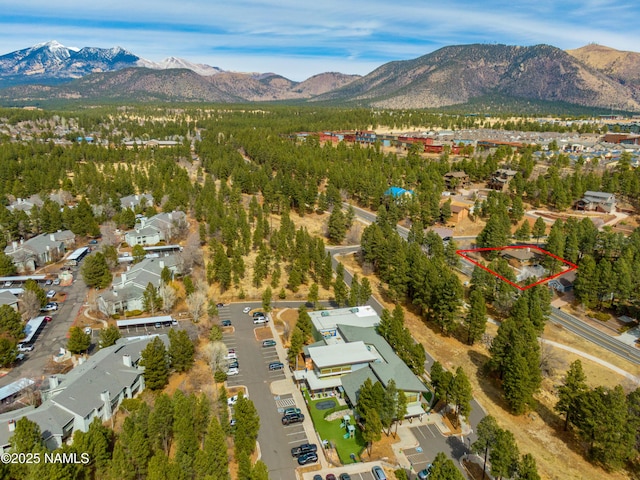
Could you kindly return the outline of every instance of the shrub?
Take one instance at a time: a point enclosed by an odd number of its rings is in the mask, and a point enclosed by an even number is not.
[[[227,380],[227,374],[224,372],[220,370],[217,370],[214,375],[214,379],[216,383],[221,383]]]

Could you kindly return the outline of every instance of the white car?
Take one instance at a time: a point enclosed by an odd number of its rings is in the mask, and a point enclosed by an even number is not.
[[[243,313],[247,314],[251,312],[251,307],[246,307],[242,309]]]
[[[20,343],[17,346],[18,351],[21,352],[29,352],[33,351],[34,348],[33,345],[27,345]]]
[[[236,353],[234,349],[231,349],[227,351],[229,352],[225,355],[225,358],[226,360],[237,359],[237,357]]]
[[[253,323],[255,324],[259,324],[268,323],[268,321],[267,317],[263,316],[258,316],[260,317],[254,317],[253,319]]]
[[[234,367],[235,368],[229,368],[227,372],[226,371],[227,376],[234,376],[239,374],[239,369]]]
[[[54,290],[49,290],[46,294],[46,298],[50,299],[52,298],[56,295],[56,291]]]
[[[229,398],[228,398],[227,402],[229,406],[235,405],[237,403],[238,399],[238,395],[235,395]]]

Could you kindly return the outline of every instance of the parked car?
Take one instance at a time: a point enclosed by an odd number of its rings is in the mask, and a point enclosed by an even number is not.
[[[61,282],[62,281],[58,278],[57,278],[53,280],[53,285],[59,285]]]
[[[217,308],[221,308],[225,306],[225,304],[223,303],[217,303],[216,306]]]
[[[323,480],[321,475],[319,474],[315,474],[317,475],[314,475],[312,480]]]
[[[239,368],[239,363],[237,359],[231,359],[228,364],[228,368]]]
[[[11,281],[5,281],[4,283],[4,287],[11,287],[12,283]]]
[[[304,415],[300,413],[301,414],[292,414],[284,415],[281,420],[282,424],[284,425],[288,425],[292,423],[296,423],[303,422],[304,420]]]
[[[52,321],[52,317],[50,316],[45,316],[44,319],[45,322],[50,322]]]
[[[336,476],[334,474],[330,473],[326,475],[325,480],[336,480]]]
[[[374,466],[371,471],[375,480],[387,480],[386,474],[385,474],[383,469],[379,466]]]
[[[269,370],[272,371],[276,370],[280,370],[284,368],[284,364],[281,362],[271,362],[269,365]]]
[[[226,371],[227,376],[234,376],[239,374],[239,369],[236,367],[231,367]]]
[[[25,358],[26,360],[26,355],[24,353],[20,353],[16,356],[15,363],[17,363],[22,362]]]
[[[236,354],[235,349],[229,349],[227,354],[225,355],[225,359],[228,360],[233,359],[237,359],[237,355]]]
[[[347,473],[343,473],[339,475],[339,480],[351,480],[351,478],[349,474]]]
[[[419,480],[425,480],[429,478],[431,472],[432,466],[432,464],[428,464],[426,468],[422,470],[419,471],[417,475]]]
[[[98,244],[98,240],[94,239],[93,239],[88,242],[90,246],[91,245],[96,245]]]
[[[253,319],[253,323],[256,324],[263,324],[268,323],[268,319],[267,318],[263,316],[264,317],[254,317]]]
[[[318,461],[318,457],[316,453],[311,452],[306,454],[299,456],[297,461],[299,465],[305,465],[309,463],[314,463]]]
[[[33,351],[34,347],[33,345],[18,343],[17,348],[19,352],[29,352]]]
[[[259,311],[256,312],[255,311],[252,315],[254,318],[259,317],[264,317],[266,313]]]
[[[301,412],[302,411],[298,408],[287,408],[283,411],[283,415],[294,414],[300,414]]]
[[[291,454],[293,457],[297,457],[304,454],[312,452],[314,453],[317,452],[317,445],[315,444],[306,443],[300,445],[296,447],[291,448]]]
[[[50,311],[54,311],[58,309],[58,304],[55,302],[49,302],[40,310],[46,312]]]
[[[47,279],[45,282],[45,285],[48,286],[52,285],[53,281],[51,279]]]
[[[265,347],[269,347],[276,346],[276,341],[273,339],[267,339],[262,342],[262,346]]]
[[[230,326],[231,326],[231,320],[227,319],[221,321],[221,326],[225,327]]]
[[[249,306],[245,307],[244,307],[242,311],[243,311],[243,313],[247,314],[251,312],[251,307],[247,307]]]
[[[50,299],[52,298],[56,295],[56,291],[54,290],[49,290],[46,294],[46,298]]]
[[[229,406],[235,405],[237,403],[238,399],[238,395],[237,394],[233,396],[228,398],[227,402]]]
[[[162,328],[162,324],[160,322],[156,322],[155,325],[154,325],[156,329],[158,329]]]

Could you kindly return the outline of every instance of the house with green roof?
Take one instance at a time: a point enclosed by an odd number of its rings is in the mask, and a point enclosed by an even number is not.
[[[421,403],[429,389],[396,354],[384,338],[377,333],[375,326],[379,324],[379,317],[371,313],[371,307],[358,307],[345,309],[328,310],[310,313],[317,342],[302,349],[305,361],[304,370],[294,370],[294,377],[299,384],[303,385],[313,394],[325,393],[338,391],[343,394],[347,403],[353,406],[357,405],[360,388],[368,377],[373,383],[379,381],[385,389],[391,379],[395,380],[396,388],[404,392],[408,402],[408,410],[407,417],[419,416],[425,413]]]

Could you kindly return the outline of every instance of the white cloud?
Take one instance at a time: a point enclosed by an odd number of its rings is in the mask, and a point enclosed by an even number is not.
[[[471,43],[501,43],[527,45],[546,43],[562,48],[574,48],[592,42],[625,50],[639,49],[640,35],[634,23],[625,19],[640,18],[640,7],[633,1],[588,0],[578,1],[532,0],[479,2],[468,0],[455,0],[444,5],[404,0],[391,2],[379,0],[326,0],[321,4],[296,0],[237,0],[224,2],[199,0],[111,1],[107,3],[71,0],[15,2],[0,0],[0,55],[41,42],[55,39],[66,45],[108,47],[119,45],[143,57],[158,61],[168,56],[177,56],[227,69],[251,71],[275,71],[291,78],[301,79],[327,70],[365,73],[390,60],[414,58],[447,45]]]

